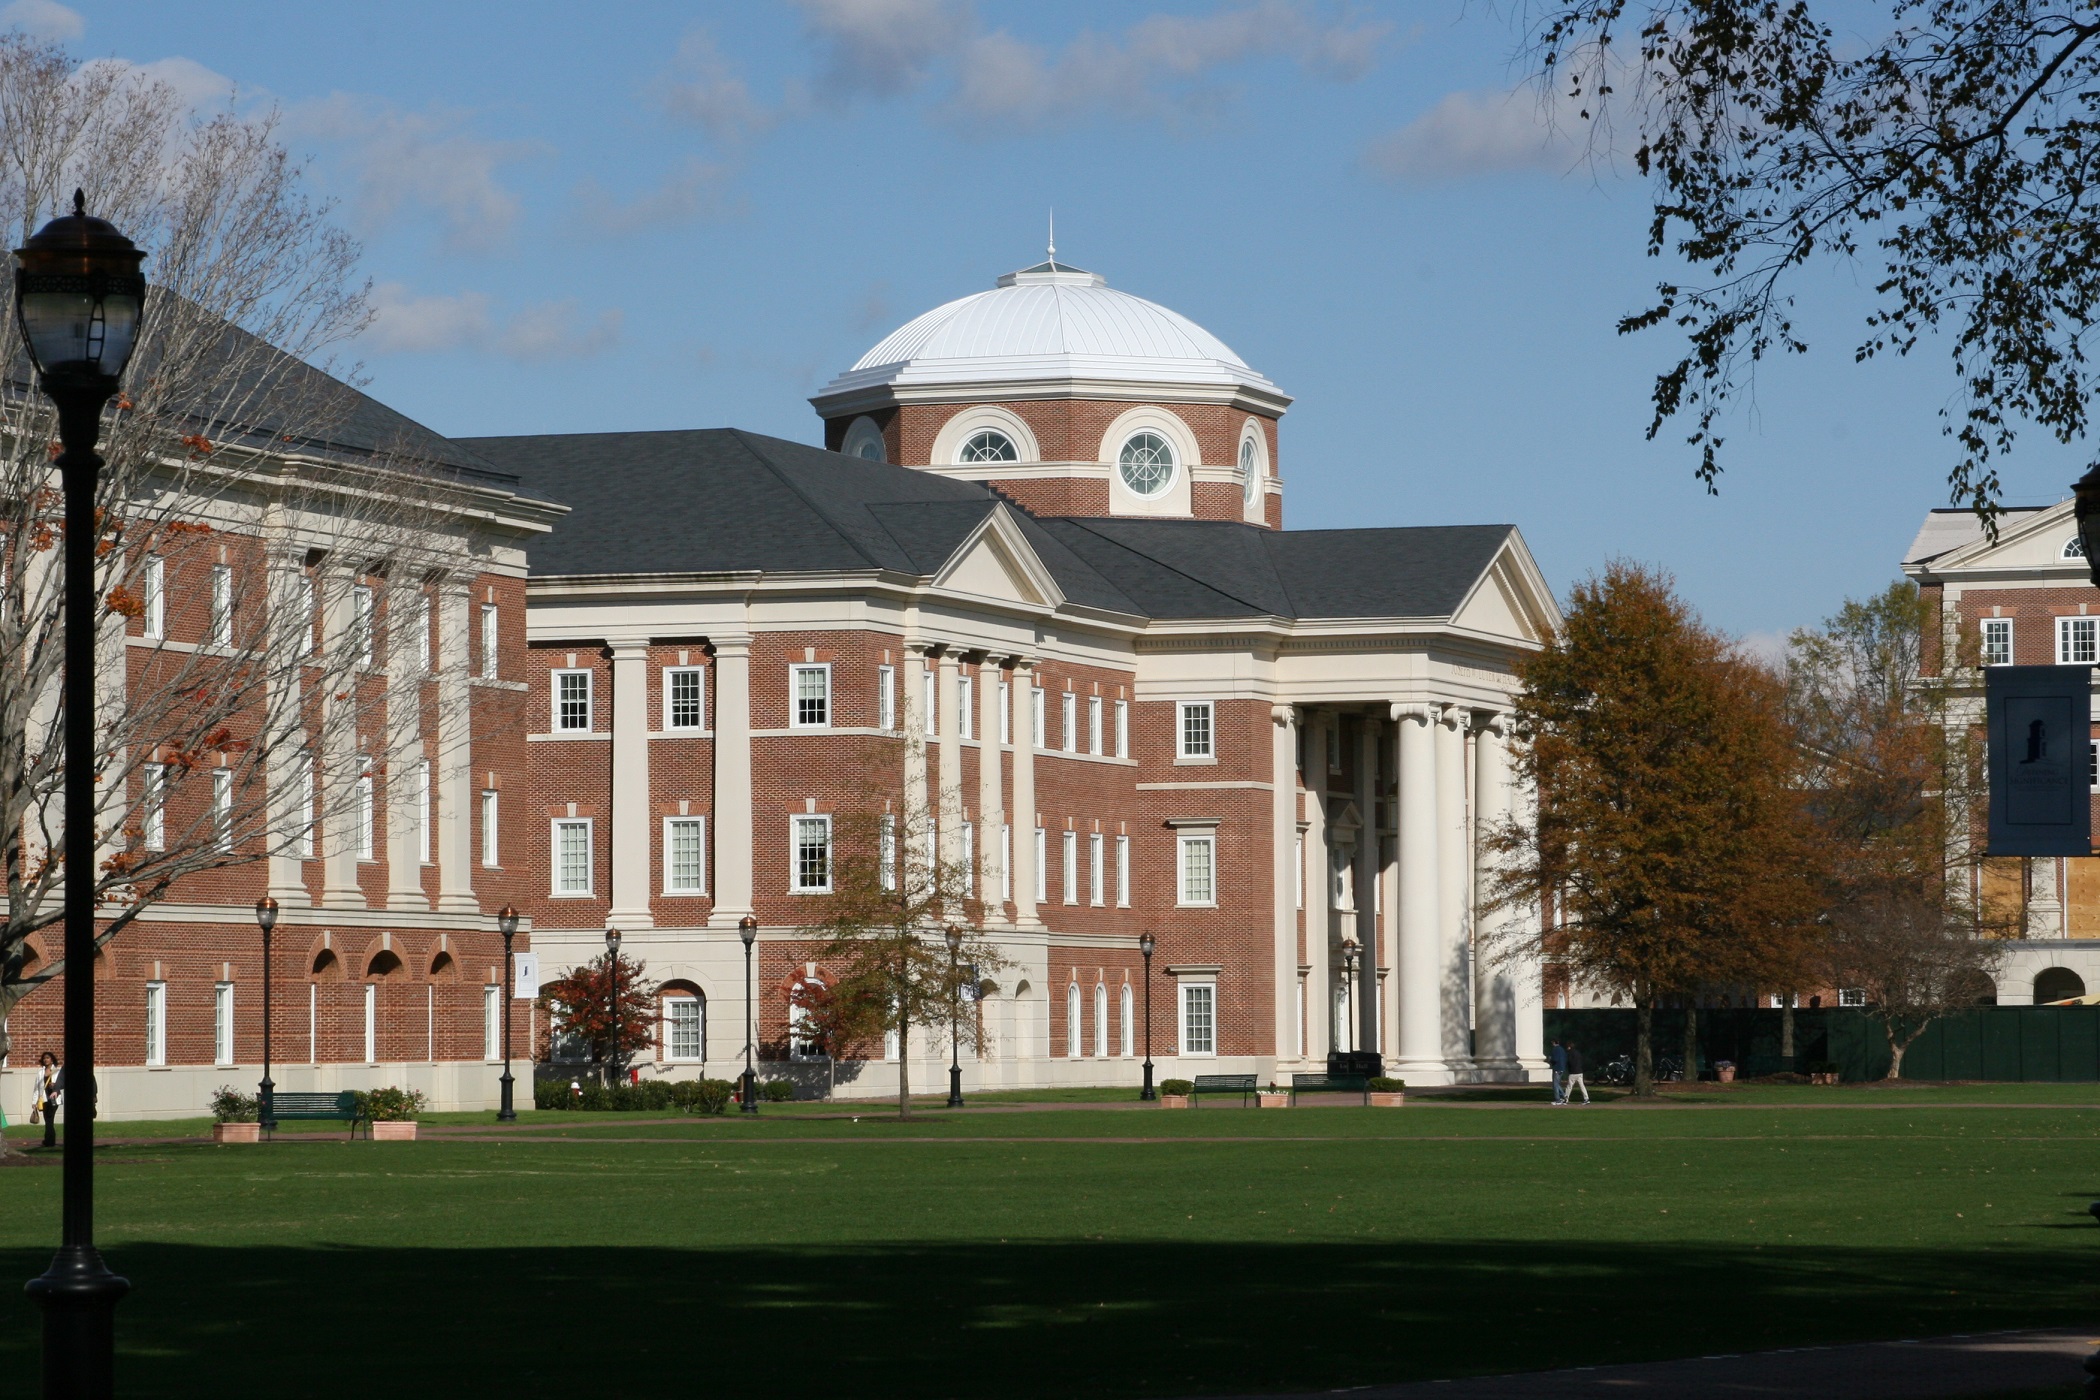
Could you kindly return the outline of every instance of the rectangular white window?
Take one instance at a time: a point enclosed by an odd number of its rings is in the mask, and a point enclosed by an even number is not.
[[[664,1001],[666,1028],[666,1058],[673,1061],[700,1061],[704,1055],[703,1003],[695,997],[670,997]]]
[[[1179,1053],[1183,1056],[1210,1056],[1216,1054],[1216,989],[1214,983],[1183,981],[1178,988],[1180,1030]]]
[[[830,664],[791,666],[791,692],[793,705],[789,724],[794,728],[827,728],[831,722],[830,689]]]
[[[556,732],[588,732],[593,728],[592,705],[592,674],[586,670],[555,670],[553,674],[553,727]]]
[[[364,986],[363,1008],[364,1012],[364,1060],[368,1063],[376,1063],[378,1058],[377,1033],[377,1011],[376,1004],[377,984],[368,982]]]
[[[1012,734],[1011,713],[1011,685],[1002,679],[998,684],[996,704],[998,715],[998,742],[1003,745],[1011,743]]]
[[[150,1066],[166,1065],[166,983],[159,981],[151,981],[146,984],[145,1025],[145,1063]]]
[[[1010,825],[1002,824],[1000,840],[1000,899],[1002,903],[1011,901],[1013,897],[1012,878],[1012,829]]]
[[[141,576],[141,589],[143,597],[142,632],[147,639],[165,639],[166,613],[164,560],[157,556],[148,556],[144,561]]]
[[[1129,709],[1127,701],[1117,699],[1114,703],[1114,727],[1115,757],[1122,758],[1129,758]]]
[[[1066,829],[1061,835],[1061,858],[1062,902],[1067,905],[1078,904],[1078,881],[1077,832]]]
[[[665,871],[665,894],[698,895],[706,893],[704,818],[697,816],[665,818],[664,827]]]
[[[1131,879],[1130,840],[1127,835],[1118,835],[1116,839],[1116,858],[1117,906],[1126,908],[1131,906]]]
[[[1061,746],[1064,752],[1078,752],[1077,697],[1073,692],[1064,692],[1061,697]]]
[[[167,793],[167,765],[154,763],[143,765],[141,801],[141,833],[143,847],[149,851],[165,850],[165,808]]]
[[[796,816],[791,819],[791,856],[790,891],[796,893],[828,893],[831,887],[830,872],[831,820],[828,815]]]
[[[1295,856],[1293,874],[1294,896],[1294,908],[1301,911],[1304,909],[1304,887],[1305,838],[1302,833],[1296,837]]]
[[[1047,871],[1047,834],[1045,829],[1038,827],[1035,831],[1035,898],[1039,904],[1047,902],[1048,896]]]
[[[2057,664],[2093,664],[2100,656],[2096,656],[2096,630],[2100,630],[2100,618],[2082,617],[2057,618]]]
[[[360,757],[360,774],[357,779],[357,855],[359,860],[368,861],[375,859],[375,823],[376,819],[375,778],[371,771],[369,757]]]
[[[976,857],[975,823],[963,822],[962,827],[962,862],[963,866],[962,893],[965,899],[977,898],[978,880]]]
[[[234,1030],[234,988],[233,983],[222,981],[214,985],[214,1033],[215,1063],[219,1065],[232,1065],[235,1061]]]
[[[895,667],[885,665],[877,668],[876,680],[878,728],[884,731],[893,731],[897,728],[896,711]]]
[[[898,889],[896,816],[890,812],[880,816],[878,863],[881,888],[891,891]]]
[[[1981,661],[1984,666],[2000,666],[2012,664],[2013,654],[2012,619],[1993,618],[1983,620],[1981,626]]]
[[[1121,986],[1118,1023],[1120,1034],[1120,1054],[1126,1058],[1135,1054],[1134,995],[1131,986],[1126,982]]]
[[[222,852],[231,851],[233,841],[233,772],[227,769],[214,769],[211,774],[212,802],[212,837],[215,848]]]
[[[1093,996],[1094,1034],[1094,1056],[1105,1058],[1109,1053],[1109,1000],[1107,987],[1104,983],[1096,982]]]
[[[1104,836],[1099,833],[1091,833],[1088,839],[1088,875],[1090,904],[1097,907],[1105,905],[1105,885]]]
[[[233,643],[233,573],[231,566],[221,564],[212,567],[210,586],[209,644],[218,647],[230,647]]]
[[[923,673],[923,708],[925,724],[925,734],[929,737],[936,737],[938,732],[937,715],[937,671],[930,666]]]
[[[1068,984],[1066,1012],[1067,1028],[1067,1055],[1075,1059],[1081,1057],[1083,1052],[1082,1005],[1080,989],[1077,982]]]
[[[495,984],[489,984],[484,986],[483,1005],[484,1027],[484,1060],[497,1061],[502,1058],[501,1033],[501,987]]]
[[[293,854],[302,859],[310,859],[315,856],[316,800],[316,780],[314,763],[310,756],[303,752],[296,759],[298,766],[294,780],[295,787],[293,824],[294,828]]]
[[[352,608],[350,649],[358,664],[370,668],[374,661],[376,598],[373,588],[363,585],[355,585],[352,592]]]
[[[1178,838],[1179,861],[1178,904],[1184,906],[1211,906],[1216,904],[1215,861],[1215,837],[1209,834],[1192,835],[1184,834]]]
[[[1178,710],[1179,757],[1184,758],[1214,758],[1212,706],[1210,702],[1179,702]]]
[[[704,669],[699,667],[677,667],[664,670],[664,729],[669,730],[698,731],[705,728],[704,701]]]
[[[1865,989],[1852,988],[1850,989],[1840,989],[1838,995],[1838,1004],[1842,1007],[1864,1007],[1867,1003]]]
[[[429,864],[432,860],[432,834],[433,830],[431,765],[428,760],[421,760],[412,775],[415,786],[413,811],[417,857],[422,864]]]
[[[556,819],[552,825],[552,842],[554,850],[552,893],[557,896],[589,896],[593,889],[593,828],[590,819]]]
[[[959,676],[960,736],[967,740],[975,738],[975,715],[974,678],[967,676]]]
[[[500,867],[499,826],[499,793],[495,790],[484,790],[481,796],[481,862],[484,868],[494,869]]]
[[[299,603],[299,623],[294,642],[296,655],[303,657],[310,655],[314,649],[314,637],[317,607],[316,581],[311,574],[302,574],[299,579],[298,593]]]
[[[480,675],[485,678],[496,678],[499,673],[499,626],[497,605],[485,603],[480,608]]]
[[[410,635],[411,666],[415,672],[424,672],[432,669],[433,640],[432,636],[434,608],[431,596],[419,590],[413,597],[411,606]]]
[[[1098,757],[1104,753],[1104,725],[1103,700],[1097,696],[1088,697],[1088,752]]]

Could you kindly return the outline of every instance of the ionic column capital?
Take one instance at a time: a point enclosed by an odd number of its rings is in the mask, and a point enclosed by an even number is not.
[[[1462,733],[1469,726],[1470,712],[1467,708],[1455,703],[1445,703],[1438,707],[1438,722],[1453,733]]]
[[[1292,727],[1300,721],[1299,707],[1289,704],[1276,704],[1271,707],[1272,722],[1281,727]]]
[[[1437,720],[1434,707],[1424,704],[1413,704],[1395,703],[1390,706],[1390,719],[1396,722],[1415,721],[1426,728]]]

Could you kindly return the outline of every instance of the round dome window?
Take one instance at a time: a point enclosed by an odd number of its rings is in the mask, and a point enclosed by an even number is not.
[[[1138,496],[1148,498],[1159,496],[1172,485],[1175,475],[1175,461],[1171,447],[1163,437],[1151,432],[1140,432],[1128,439],[1119,453],[1119,471],[1126,486]]]
[[[959,454],[959,461],[964,464],[991,462],[1014,462],[1018,460],[1018,452],[1010,438],[1002,432],[986,430],[974,434],[965,442]]]
[[[1245,507],[1251,509],[1257,502],[1260,492],[1260,480],[1255,443],[1251,437],[1242,441],[1239,456],[1239,467]]]

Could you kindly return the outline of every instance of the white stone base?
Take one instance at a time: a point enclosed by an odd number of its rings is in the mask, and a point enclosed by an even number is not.
[[[474,1062],[289,1065],[273,1065],[275,1088],[285,1092],[335,1092],[390,1087],[420,1090],[428,1096],[430,1110],[439,1112],[493,1110],[499,1106],[501,1064]],[[98,1071],[101,1098],[99,1120],[105,1122],[177,1119],[209,1116],[209,1096],[223,1084],[254,1095],[262,1074],[260,1064],[221,1066],[102,1066]],[[33,1095],[34,1070],[12,1067],[0,1074],[0,1100],[10,1125],[26,1125]],[[533,1109],[530,1063],[513,1061],[514,1105],[520,1113]]]

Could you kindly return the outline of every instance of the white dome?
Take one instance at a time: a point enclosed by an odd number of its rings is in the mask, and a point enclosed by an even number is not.
[[[831,401],[863,398],[872,391],[1040,383],[1187,387],[1207,397],[1233,397],[1244,390],[1280,408],[1289,399],[1216,337],[1183,316],[1144,299],[1109,288],[1099,275],[1051,262],[1001,277],[995,289],[964,297],[924,313],[886,337],[812,399],[823,411]]]

